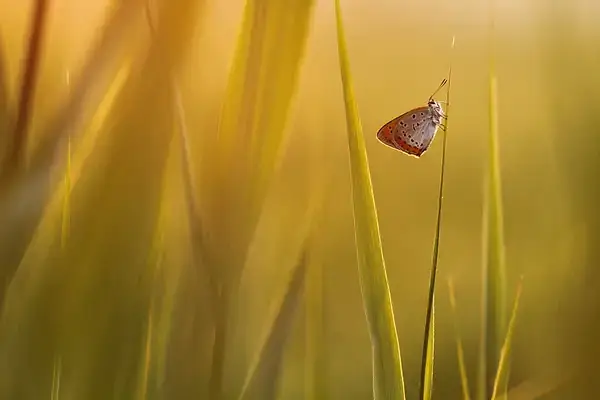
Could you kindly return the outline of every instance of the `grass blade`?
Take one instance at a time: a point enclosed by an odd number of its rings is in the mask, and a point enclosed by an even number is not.
[[[522,282],[520,282],[517,291],[511,315],[503,345],[501,349],[497,371],[494,381],[493,390],[491,400],[495,400],[498,395],[499,391],[507,386],[507,380],[506,375],[508,367],[508,357],[511,349],[511,345],[514,331],[516,318],[520,299],[522,291]]]
[[[458,327],[458,321],[455,294],[454,290],[454,286],[451,280],[449,280],[448,284],[450,303],[453,314],[454,325],[456,341],[457,351],[457,356],[462,389],[463,393],[463,400],[471,400],[471,398],[466,368],[465,358],[464,351],[461,338]]]
[[[420,398],[423,400],[430,400],[432,395],[434,367],[434,317],[435,295],[435,289],[438,266],[439,248],[441,229],[443,194],[447,139],[448,120],[450,100],[450,91],[452,72],[451,62],[448,73],[448,85],[446,95],[446,111],[445,128],[443,131],[443,139],[439,188],[437,214],[432,257],[432,267],[430,273],[430,279],[427,310],[426,314],[422,353],[421,371],[420,388],[421,386]],[[453,50],[455,42],[453,37],[451,50]]]
[[[364,309],[367,320],[373,352],[374,395],[375,399],[405,399],[405,392],[400,350],[394,317],[391,297],[383,255],[376,209],[370,175],[366,149],[359,115],[354,95],[347,49],[339,0],[335,0],[340,69],[345,103],[352,185],[355,234],[359,274]]]
[[[435,306],[433,301],[429,309],[427,334],[425,337],[427,340],[425,344],[424,361],[422,368],[421,385],[422,389],[420,395],[423,400],[431,400],[433,389],[434,368],[435,346]]]
[[[285,293],[278,307],[274,318],[267,331],[267,335],[247,376],[244,386],[238,400],[271,400],[276,398],[280,371],[284,352],[284,347],[293,323],[297,308],[303,295],[305,283],[307,256],[305,250],[293,271]]]

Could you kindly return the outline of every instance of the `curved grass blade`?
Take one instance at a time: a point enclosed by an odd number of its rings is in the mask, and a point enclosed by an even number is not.
[[[517,313],[522,290],[522,280],[518,286],[511,315],[503,345],[501,349],[497,371],[494,381],[493,390],[491,400],[495,400],[499,394],[499,390],[503,390],[507,385],[507,378],[506,376],[509,365],[508,364],[508,357],[511,349],[511,345],[514,332]]]
[[[435,296],[435,288],[438,266],[439,246],[441,230],[442,209],[447,139],[448,120],[450,100],[450,92],[452,72],[452,64],[450,63],[448,74],[448,83],[446,95],[446,118],[443,139],[440,176],[436,225],[433,248],[432,261],[432,267],[430,273],[430,279],[427,310],[426,314],[422,353],[420,388],[421,386],[420,398],[423,400],[430,400],[432,395],[434,367],[434,318]],[[454,49],[455,39],[453,38],[451,48],[451,52]]]
[[[286,342],[296,314],[296,310],[304,292],[307,258],[306,249],[304,249],[299,261],[293,270],[285,293],[277,310],[274,318],[268,329],[261,348],[248,374],[238,400],[272,400],[276,399],[281,366]]]
[[[353,210],[360,285],[362,293],[364,310],[366,315],[373,352],[374,399],[405,399],[405,390],[400,351],[387,275],[383,255],[376,209],[370,175],[366,149],[359,115],[354,95],[347,49],[339,0],[335,0],[338,44],[340,68],[345,103],[353,200]]]
[[[471,400],[469,385],[467,376],[465,358],[464,351],[461,338],[458,327],[458,321],[456,307],[456,301],[455,297],[454,286],[451,280],[449,278],[448,283],[449,295],[450,303],[453,314],[454,325],[456,342],[457,350],[457,357],[459,366],[459,370],[461,381],[461,385],[463,393],[463,400]]]

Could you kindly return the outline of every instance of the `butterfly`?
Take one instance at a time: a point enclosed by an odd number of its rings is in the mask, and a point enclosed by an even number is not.
[[[439,126],[445,129],[441,119],[446,118],[440,103],[432,98],[448,81],[444,79],[436,91],[430,97],[426,106],[415,108],[399,116],[382,126],[377,133],[377,137],[379,141],[388,146],[418,158],[428,149],[433,140]]]

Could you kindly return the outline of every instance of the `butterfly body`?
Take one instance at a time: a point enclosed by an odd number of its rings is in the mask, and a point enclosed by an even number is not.
[[[426,106],[416,108],[409,111],[392,120],[379,129],[376,137],[384,144],[395,149],[416,157],[420,157],[429,147],[445,115],[440,103],[431,98]]]

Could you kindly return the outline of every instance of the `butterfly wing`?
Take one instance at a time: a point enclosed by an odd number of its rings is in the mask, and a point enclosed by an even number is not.
[[[420,107],[403,114],[398,120],[392,133],[393,140],[396,145],[395,147],[410,155],[419,157],[427,150],[431,143],[439,126],[439,122],[435,120],[429,107]]]
[[[395,149],[399,149],[394,141],[394,132],[399,121],[404,115],[397,117],[387,123],[381,127],[377,133],[377,137],[379,141],[386,145]]]
[[[401,147],[400,149],[394,138],[394,134],[400,122],[403,124],[408,122],[409,120],[417,118],[417,116],[429,111],[428,107],[420,107],[415,109],[408,111],[390,121],[381,127],[377,133],[377,138],[383,143],[397,150],[405,151]]]

